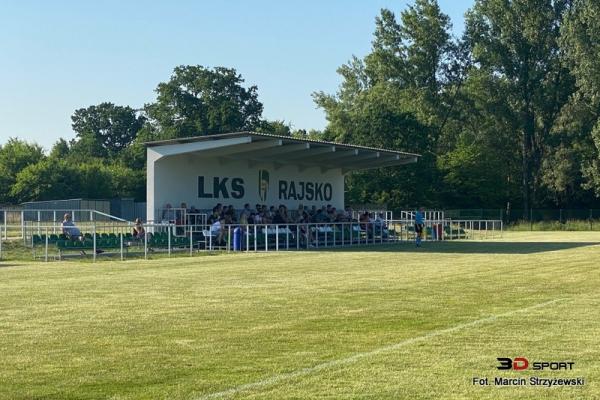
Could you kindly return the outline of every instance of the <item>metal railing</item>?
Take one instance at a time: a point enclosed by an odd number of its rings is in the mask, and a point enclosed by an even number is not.
[[[504,225],[503,220],[467,220],[449,219],[445,229],[445,239],[448,240],[465,239],[474,240],[497,239],[503,237]]]
[[[240,251],[251,252],[297,250],[314,250],[406,242],[412,242],[416,237],[414,223],[409,220],[398,220],[359,222],[262,224],[242,225],[236,224],[224,225],[218,230],[208,225],[185,225],[183,234],[177,231],[183,227],[172,223],[144,223],[145,234],[137,238],[131,225],[125,224],[94,222],[76,224],[82,235],[76,238],[68,238],[60,224],[49,224],[26,227],[23,244],[31,250],[34,259],[50,260],[92,255],[94,262],[99,255],[111,255],[123,259],[134,254],[148,259],[149,254],[165,254],[169,256],[174,252],[194,254],[205,251]],[[495,239],[502,236],[503,224],[501,220],[446,220],[442,221],[426,221],[422,241],[467,240]],[[2,243],[11,240],[7,233],[8,225],[4,225],[4,229],[0,229],[0,260],[2,256]]]
[[[99,221],[110,222],[115,223],[130,224],[130,222],[103,212],[91,209],[56,209],[52,210],[44,209],[1,209],[0,214],[2,217],[2,226],[0,226],[4,231],[5,237],[18,238],[26,240],[28,231],[37,227],[38,231],[43,225],[55,224],[62,221],[64,214],[70,214],[73,222],[77,222],[78,224],[93,223]]]

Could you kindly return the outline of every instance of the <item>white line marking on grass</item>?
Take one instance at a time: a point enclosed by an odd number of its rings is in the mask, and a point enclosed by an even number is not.
[[[355,354],[346,358],[337,359],[287,373],[279,374],[266,379],[245,384],[222,391],[208,394],[199,397],[198,400],[205,400],[232,396],[241,392],[259,388],[276,384],[283,381],[293,379],[331,368],[353,363],[359,360],[390,352],[403,347],[432,338],[455,332],[470,327],[494,321],[501,318],[548,306],[567,299],[556,299],[523,308],[461,324],[452,327],[430,332],[421,336],[406,339],[397,343],[378,348],[370,351]]]

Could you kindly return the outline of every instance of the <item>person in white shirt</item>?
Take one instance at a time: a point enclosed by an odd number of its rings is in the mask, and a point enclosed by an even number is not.
[[[225,223],[225,219],[223,218],[219,218],[221,219],[217,220],[212,224],[210,229],[211,235],[216,235],[217,244],[218,243],[222,243],[224,234],[224,230],[223,227]]]

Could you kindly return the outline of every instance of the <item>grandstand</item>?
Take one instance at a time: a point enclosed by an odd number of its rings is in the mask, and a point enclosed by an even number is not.
[[[133,217],[130,212],[124,219],[121,210],[133,207],[131,199],[121,202],[74,200],[26,203],[19,209],[5,209],[0,212],[2,225],[0,241],[15,237],[32,250],[32,255],[46,260],[91,254],[95,260],[99,249],[104,254],[116,254],[121,258],[138,253],[148,257],[148,253],[184,251],[192,255],[198,251],[269,251],[314,249],[411,241],[414,237],[414,217],[412,211],[402,211],[397,219],[391,211],[374,209],[354,210],[344,205],[344,176],[352,171],[416,163],[419,155],[383,149],[249,132],[236,133],[153,142],[147,143],[147,194],[145,232],[144,237],[134,239],[132,233]],[[495,237],[502,234],[502,220],[454,220],[446,218],[443,211],[426,211],[425,240],[447,240]],[[81,240],[71,240],[64,234],[60,222],[65,213],[70,214],[84,234]],[[109,211],[119,210],[119,215],[112,215]]]

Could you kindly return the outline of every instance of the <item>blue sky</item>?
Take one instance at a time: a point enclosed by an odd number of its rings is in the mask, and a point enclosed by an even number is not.
[[[175,66],[185,64],[234,67],[242,74],[248,85],[258,85],[259,100],[264,104],[264,118],[290,121],[295,128],[321,129],[327,124],[323,112],[314,106],[310,93],[320,90],[334,93],[340,81],[335,69],[354,55],[362,56],[369,52],[375,17],[383,6],[398,14],[410,1],[363,0],[245,1],[240,0],[218,1],[55,1],[1,0],[0,5],[0,145],[12,136],[35,141],[48,149],[60,136],[69,139],[75,137],[70,125],[70,117],[75,109],[106,101],[137,108],[154,100],[156,84],[167,80]],[[472,5],[472,0],[439,0],[442,10],[451,16],[456,34],[462,33],[464,12]]]

